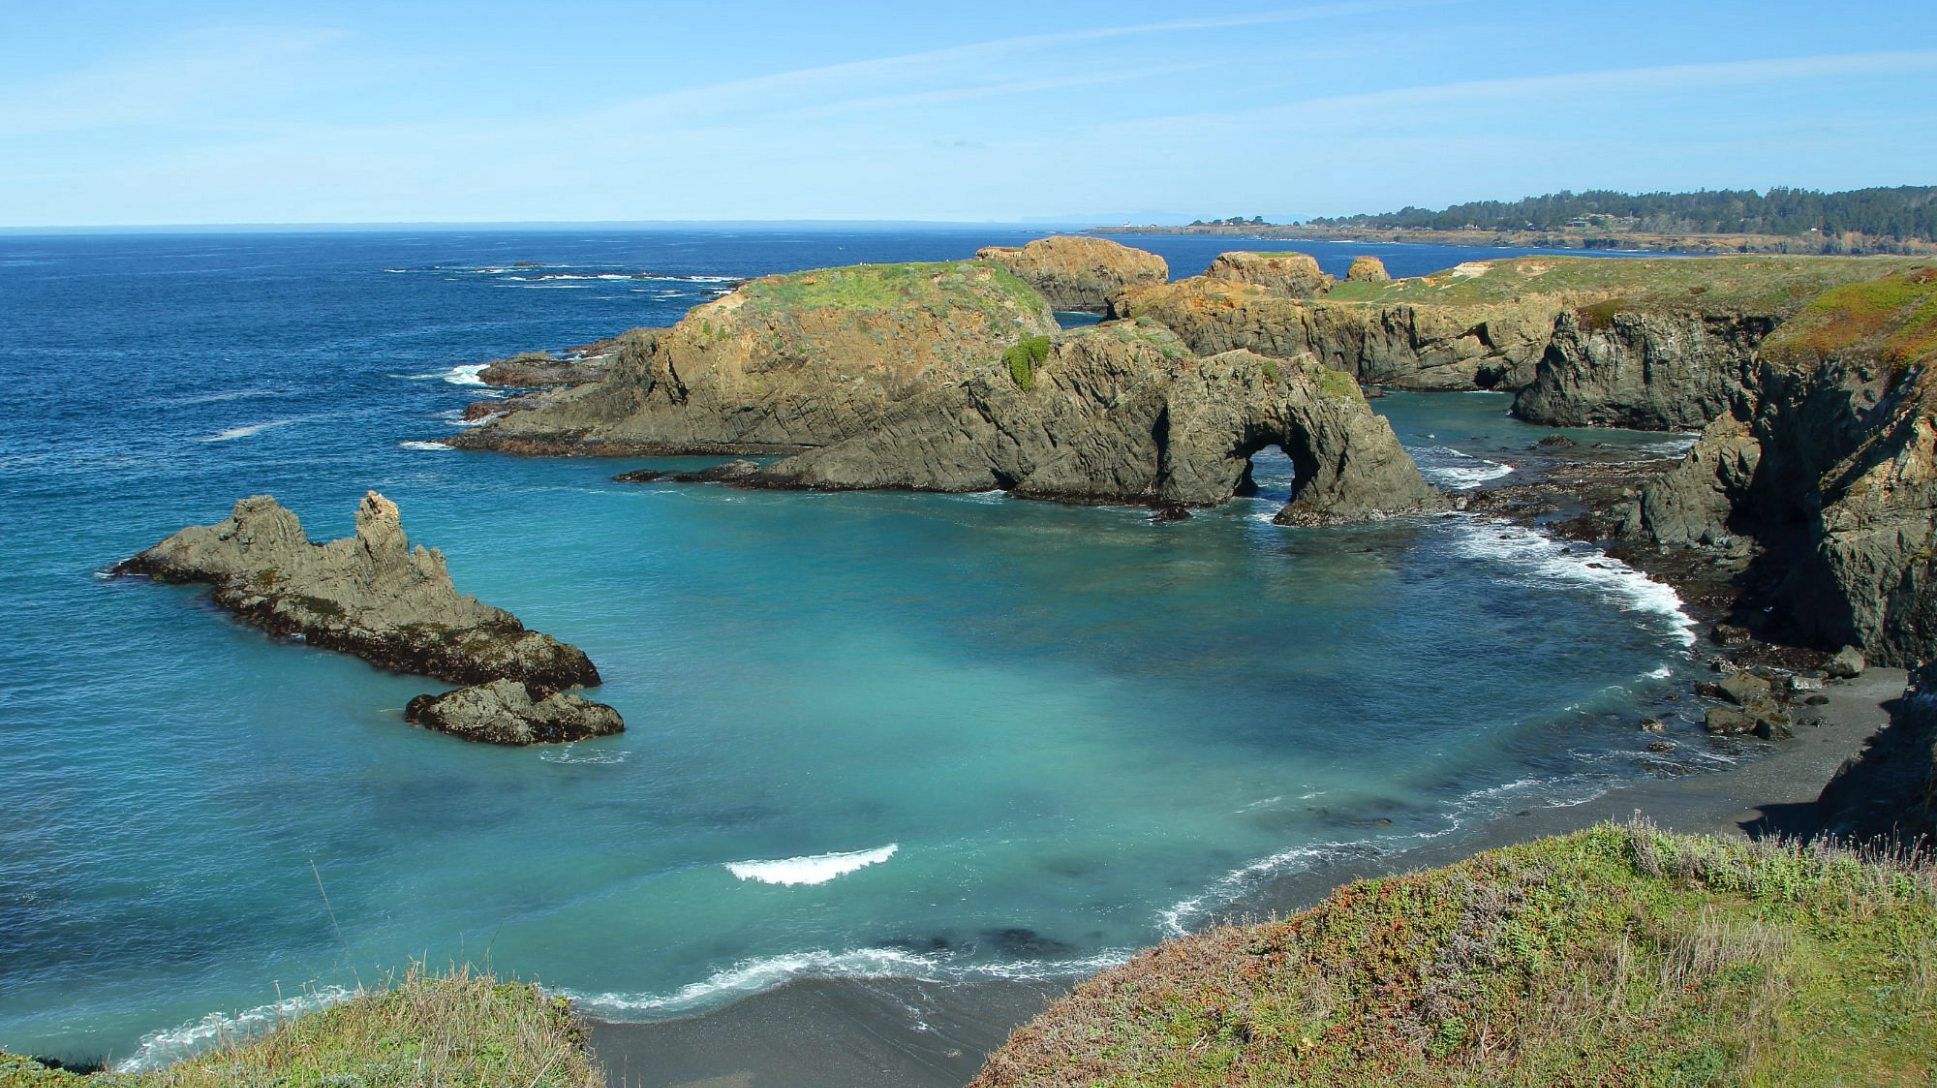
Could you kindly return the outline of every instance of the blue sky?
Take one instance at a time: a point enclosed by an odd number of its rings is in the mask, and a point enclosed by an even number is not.
[[[1261,214],[1273,221],[1575,189],[1839,188],[1937,182],[1937,3],[1525,3],[1514,0],[1370,0],[1301,4],[1012,3],[522,2],[103,3],[0,0],[0,225],[814,219],[1135,221]]]

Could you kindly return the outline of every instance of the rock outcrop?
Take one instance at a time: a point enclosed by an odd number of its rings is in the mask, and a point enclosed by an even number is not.
[[[1209,355],[1240,348],[1282,360],[1309,355],[1363,382],[1417,390],[1515,389],[1531,380],[1565,301],[1546,297],[1465,305],[1390,304],[1294,298],[1254,283],[1204,276],[1121,292],[1112,299],[1112,318],[1150,318],[1175,330],[1194,352]]]
[[[1081,236],[1054,236],[1035,240],[1019,247],[990,246],[977,251],[976,258],[1001,264],[1040,292],[1055,310],[1103,313],[1111,296],[1128,287],[1167,281],[1170,270],[1163,257],[1100,238]]]
[[[1349,267],[1346,277],[1347,282],[1364,283],[1380,283],[1389,282],[1392,278],[1382,260],[1376,256],[1362,255],[1354,258]]]
[[[549,454],[785,453],[836,442],[871,429],[893,405],[943,382],[955,381],[1023,338],[1055,332],[1058,326],[1044,298],[1001,265],[985,261],[843,267],[766,277],[743,284],[729,295],[696,307],[670,329],[638,330],[624,337],[609,376],[598,384],[547,394],[529,406],[449,439],[454,446]]]
[[[1253,284],[1290,297],[1313,297],[1322,295],[1332,286],[1333,278],[1321,271],[1315,258],[1303,253],[1232,251],[1220,254],[1212,261],[1203,275],[1210,279]]]
[[[1891,725],[1877,734],[1860,754],[1844,763],[1818,797],[1817,811],[1826,832],[1863,837],[1890,836],[1908,844],[1921,838],[1926,844],[1937,844],[1937,662],[1910,674],[1908,690],[1890,706]]]
[[[1617,301],[1560,312],[1530,384],[1516,395],[1512,412],[1526,421],[1553,426],[1610,426],[1649,430],[1692,430],[1725,413],[1740,391],[1746,365],[1754,358],[1758,345],[1782,320],[1780,312],[1761,311],[1677,309],[1665,311],[1626,310]]]
[[[570,692],[534,690],[521,682],[508,677],[438,695],[421,695],[411,700],[404,711],[406,720],[433,730],[473,740],[506,745],[567,742],[622,732],[624,723],[614,709]]]
[[[1199,359],[1175,333],[1153,323],[1113,322],[1022,343],[997,365],[903,403],[869,433],[768,465],[744,478],[748,485],[837,489],[888,488],[946,491],[1010,490],[1023,497],[1204,507],[1221,503],[1248,487],[1250,455],[1270,445],[1281,446],[1296,466],[1295,493],[1277,519],[1286,524],[1328,524],[1436,509],[1443,500],[1421,478],[1384,419],[1371,411],[1354,381],[1311,360],[1273,360],[1242,350]]]
[[[162,581],[211,583],[215,602],[274,634],[299,636],[310,645],[351,653],[381,667],[466,684],[509,678],[544,692],[601,682],[598,672],[582,650],[524,627],[515,615],[456,592],[440,552],[407,543],[396,506],[372,490],[357,508],[355,535],[322,544],[310,543],[296,515],[268,496],[244,497],[222,523],[187,527],[117,566],[117,573],[142,574]]]
[[[1937,277],[1918,282],[1913,275],[1894,273],[1873,281],[1842,285],[1819,294],[1767,338],[1732,399],[1728,416],[1710,425],[1683,465],[1645,491],[1625,527],[1630,534],[1661,542],[1713,541],[1748,533],[1772,544],[1764,565],[1779,584],[1772,598],[1790,636],[1827,647],[1855,645],[1874,662],[1907,667],[1937,654],[1937,434]]]

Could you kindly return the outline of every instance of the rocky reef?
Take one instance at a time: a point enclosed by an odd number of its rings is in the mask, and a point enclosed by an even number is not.
[[[892,406],[942,380],[958,379],[1023,338],[1055,332],[1058,326],[1042,296],[1002,266],[985,260],[833,268],[760,278],[693,310],[674,327],[625,333],[605,381],[543,395],[516,411],[450,439],[454,446],[543,454],[785,453],[836,442],[871,429]]]
[[[469,685],[509,679],[542,695],[601,682],[596,668],[580,649],[524,627],[514,615],[456,591],[439,551],[408,544],[396,505],[372,490],[358,505],[354,535],[322,544],[310,543],[297,516],[267,495],[242,498],[223,522],[187,527],[115,567],[115,573],[144,575],[165,582],[212,584],[215,602],[275,635],[298,636],[310,645],[350,653],[383,668]]]
[[[1110,296],[1128,287],[1167,281],[1169,268],[1162,257],[1100,238],[1080,236],[1054,236],[1032,241],[1021,247],[990,246],[979,250],[975,257],[1002,265],[1040,292],[1055,310],[1105,313]]]
[[[1175,333],[1152,322],[1113,322],[1019,343],[997,364],[904,402],[868,433],[765,466],[742,477],[746,485],[828,489],[895,488],[947,491],[1009,490],[1020,496],[1074,501],[1137,502],[1160,506],[1210,506],[1249,488],[1250,456],[1269,445],[1281,446],[1297,468],[1294,495],[1277,519],[1284,524],[1330,524],[1440,508],[1442,497],[1425,483],[1383,418],[1371,411],[1353,379],[1310,360],[1272,360],[1243,350],[1197,358]]]
[[[438,695],[420,695],[408,702],[404,719],[434,730],[474,740],[510,745],[572,741],[622,732],[623,722],[615,709],[566,691],[537,692],[521,681],[504,678]]]

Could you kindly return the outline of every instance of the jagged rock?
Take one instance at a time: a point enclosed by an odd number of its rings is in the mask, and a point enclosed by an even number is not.
[[[1275,443],[1292,458],[1297,475],[1292,500],[1278,517],[1282,523],[1325,524],[1440,508],[1444,499],[1425,484],[1383,418],[1372,412],[1350,378],[1308,360],[1280,361],[1241,351],[1194,358],[1175,334],[1155,324],[1110,322],[1022,345],[1007,362],[904,403],[869,434],[770,464],[746,480],[752,485],[835,489],[890,488],[948,491],[1010,490],[1021,496],[1066,500],[1207,506],[1225,502],[1249,483],[1249,455]]]
[[[1639,727],[1641,731],[1658,734],[1664,732],[1665,728],[1664,724],[1661,720],[1653,718],[1643,719]]]
[[[1824,671],[1827,676],[1838,679],[1850,679],[1861,675],[1866,666],[1865,657],[1855,646],[1843,646],[1824,666]]]
[[[662,480],[681,483],[731,483],[743,480],[759,468],[758,463],[743,459],[737,459],[695,471],[683,472],[668,472],[659,470],[641,469],[615,475],[613,479],[617,482],[648,482]]]
[[[839,441],[873,428],[893,405],[982,367],[1020,339],[1057,331],[1054,315],[1041,296],[1007,269],[986,260],[824,269],[760,278],[693,310],[671,329],[634,331],[623,338],[609,376],[598,384],[547,394],[543,403],[452,436],[452,445],[546,454],[649,455],[700,453],[741,454],[786,453]]]
[[[1360,282],[1379,283],[1388,282],[1392,279],[1382,260],[1376,256],[1362,255],[1354,258],[1349,266],[1346,278],[1347,282]]]
[[[1054,236],[1032,241],[1021,247],[990,246],[977,251],[976,257],[1003,265],[1041,293],[1057,311],[1106,312],[1109,298],[1128,286],[1166,282],[1170,271],[1163,257],[1101,238],[1082,236]]]
[[[371,490],[358,506],[355,535],[322,544],[310,544],[296,515],[266,495],[240,499],[224,522],[186,528],[115,567],[117,573],[142,574],[162,581],[211,583],[215,601],[248,621],[278,635],[301,634],[309,645],[352,653],[382,667],[466,684],[508,677],[545,689],[599,684],[599,674],[580,649],[524,628],[515,615],[456,592],[439,551],[408,545],[395,504]]]
[[[1303,253],[1289,252],[1271,253],[1244,251],[1224,252],[1213,259],[1203,275],[1210,279],[1253,284],[1290,297],[1311,297],[1324,294],[1332,285],[1334,279],[1321,271],[1315,258]]]
[[[1733,538],[1728,521],[1747,494],[1762,456],[1762,447],[1746,422],[1725,414],[1707,425],[1691,452],[1679,466],[1647,488],[1631,510],[1621,531],[1624,536],[1645,536],[1662,543],[1724,545]]]
[[[1742,369],[1753,357],[1756,347],[1782,320],[1777,313],[1726,310],[1608,310],[1605,303],[1561,312],[1530,384],[1516,396],[1512,412],[1526,421],[1557,426],[1613,426],[1654,430],[1685,430],[1701,427],[1726,411],[1742,388]]]
[[[612,707],[591,701],[571,692],[534,692],[525,684],[508,677],[438,695],[421,695],[412,699],[405,709],[405,720],[466,739],[506,745],[564,742],[614,734],[624,730],[620,715]]]
[[[1174,329],[1194,352],[1209,355],[1240,348],[1278,359],[1312,355],[1325,365],[1353,375],[1358,381],[1414,390],[1517,388],[1530,380],[1551,336],[1555,318],[1566,302],[1541,295],[1472,305],[1336,302],[1323,299],[1297,299],[1256,284],[1199,276],[1171,283],[1129,288],[1112,298],[1110,316],[1117,318],[1147,317]]]

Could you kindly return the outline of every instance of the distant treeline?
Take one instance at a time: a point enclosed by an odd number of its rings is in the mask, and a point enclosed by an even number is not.
[[[1525,231],[1588,230],[1661,234],[1734,233],[1798,236],[1814,233],[1830,236],[1852,233],[1893,240],[1937,240],[1937,187],[1902,187],[1827,193],[1803,189],[1772,188],[1765,194],[1751,190],[1632,194],[1610,191],[1562,192],[1510,202],[1484,201],[1456,205],[1441,211],[1410,207],[1391,213],[1308,220],[1307,225],[1340,228]]]

